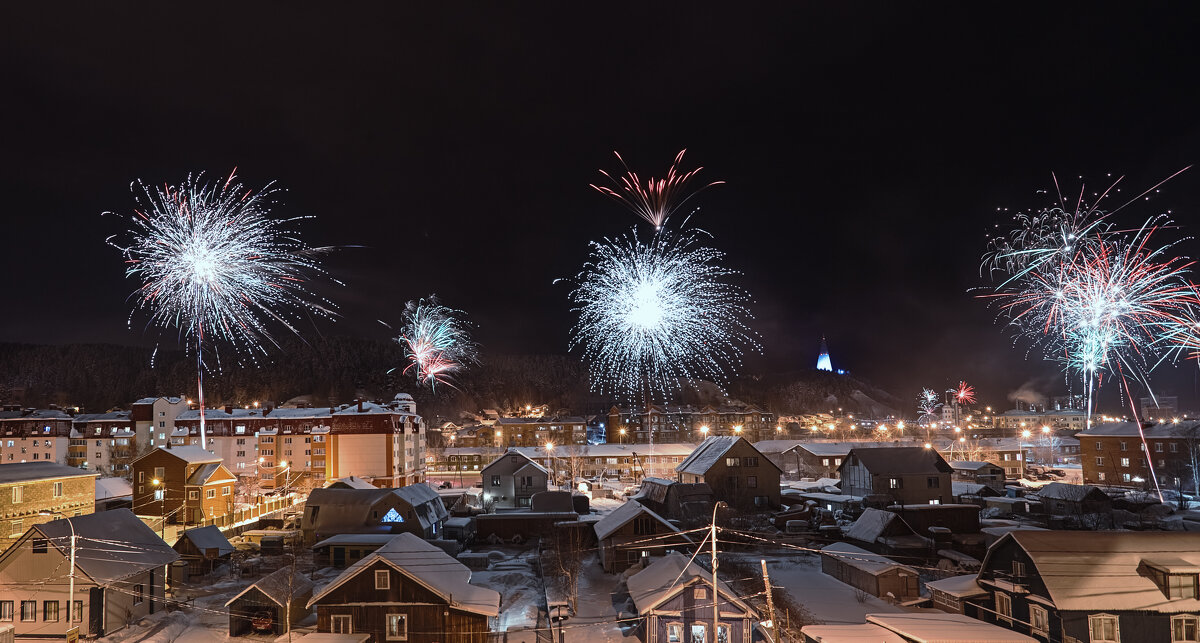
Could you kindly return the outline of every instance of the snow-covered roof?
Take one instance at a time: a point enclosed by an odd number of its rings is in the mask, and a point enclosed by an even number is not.
[[[840,466],[845,467],[855,459],[869,470],[873,476],[886,473],[903,474],[928,474],[951,473],[952,469],[936,450],[917,446],[887,446],[883,447],[855,447]]]
[[[514,455],[523,458],[530,464],[537,468],[543,474],[549,476],[549,471],[536,462],[527,455],[523,453],[516,447],[511,447],[504,453],[499,455],[481,469],[481,474],[497,463],[502,461],[505,457]],[[526,464],[522,464],[520,468],[525,468]]]
[[[813,490],[823,490],[829,487],[839,487],[841,480],[837,478],[829,478],[823,477],[813,481],[789,481],[780,485],[786,489],[802,491]]]
[[[59,478],[87,476],[96,477],[98,473],[86,471],[78,468],[50,462],[16,462],[0,465],[0,484],[19,483]]]
[[[800,630],[806,640],[811,640],[820,643],[907,643],[907,640],[881,626],[869,623],[849,625],[811,625],[805,626]]]
[[[778,440],[761,440],[752,444],[760,453],[767,454],[780,454],[804,442],[800,440],[790,439],[780,439]]]
[[[281,607],[286,607],[286,601],[281,600],[288,597],[294,599],[310,594],[315,584],[310,578],[300,573],[293,573],[292,566],[284,566],[267,575],[250,585],[230,599],[224,606],[228,607],[243,595],[253,589],[257,589],[269,599]]]
[[[324,486],[328,488],[370,489],[378,488],[373,484],[355,476],[350,476],[331,480]]]
[[[590,445],[558,445],[549,453],[542,447],[512,447],[508,450],[519,452],[528,457],[543,460],[548,457],[567,458],[575,456],[594,458],[599,457],[626,457],[635,455],[642,457],[651,455],[658,456],[687,456],[697,448],[695,444],[681,443],[657,443],[653,444],[612,444]],[[472,451],[478,452],[479,448]]]
[[[862,571],[875,575],[894,569],[899,569],[911,572],[915,577],[918,573],[911,568],[896,562],[879,554],[868,551],[849,543],[841,542],[836,542],[822,548],[821,553]]]
[[[27,410],[7,411],[0,411],[0,420],[15,419],[72,419],[71,415],[59,409],[25,409]]]
[[[410,505],[422,527],[427,530],[433,525],[449,518],[449,513],[441,499],[441,496],[428,485],[422,482],[395,489],[394,493]]]
[[[845,533],[847,538],[873,544],[895,520],[904,525],[908,532],[915,533],[900,516],[892,512],[871,508],[865,508],[863,513]]]
[[[500,594],[494,590],[470,584],[471,570],[439,548],[410,533],[404,533],[396,536],[381,548],[353,564],[331,582],[315,593],[308,603],[310,608],[323,597],[364,570],[381,561],[446,600],[451,607],[465,611],[494,617],[499,614]]]
[[[985,467],[1000,468],[999,466],[985,461],[966,461],[958,460],[956,461],[950,461],[949,464],[953,469],[961,471],[977,471]]]
[[[630,521],[643,514],[662,524],[669,532],[679,532],[679,529],[645,506],[638,502],[630,500],[624,503],[600,519],[594,526],[598,540],[604,540]]]
[[[131,415],[131,411],[113,411],[104,413],[79,414],[73,417],[73,423],[101,422],[102,421],[130,421]]]
[[[989,593],[985,589],[981,588],[976,581],[977,574],[965,574],[967,575],[954,576],[926,583],[926,587],[932,591],[936,591],[956,597],[962,598]]]
[[[194,471],[192,475],[188,477],[185,484],[190,485],[203,485],[208,483],[222,468],[222,464],[219,460],[218,462],[204,463]],[[233,479],[232,474],[229,474],[228,479]]]
[[[1139,423],[1129,422],[1117,422],[1094,425],[1079,433],[1075,437],[1102,437],[1106,436],[1121,437],[1139,437],[1143,432],[1147,438],[1163,438],[1182,437],[1195,434],[1200,431],[1200,420],[1184,420],[1178,423],[1170,422],[1161,422],[1148,426],[1142,427],[1139,433]]]
[[[797,445],[798,448],[808,452],[815,456],[822,457],[844,457],[853,449],[867,447],[873,443],[853,442],[804,442]]]
[[[372,545],[381,546],[391,540],[395,534],[387,533],[369,533],[365,534],[339,534],[323,540],[311,546],[314,550],[325,547],[337,545]]]
[[[1036,639],[1011,630],[963,615],[930,610],[912,613],[867,614],[867,621],[885,628],[902,636],[907,640],[917,643],[1036,643]]]
[[[696,564],[689,561],[689,557],[677,552],[671,552],[628,579],[627,588],[639,614],[645,614],[698,580],[706,584],[711,581],[711,574]],[[729,602],[750,614],[756,613],[750,607],[740,600],[724,581],[718,578],[717,583],[718,594]]]
[[[981,483],[976,483],[956,481],[952,481],[952,493],[955,497],[966,495],[978,495],[990,487]]]
[[[1008,533],[990,549],[984,564],[985,571],[992,554],[1009,538],[1028,554],[1052,600],[1059,610],[1096,612],[1106,610],[1163,612],[1167,613],[1200,612],[1200,599],[1168,599],[1148,575],[1141,573],[1140,567],[1165,559],[1200,566],[1200,532],[1099,532],[1018,530]]]
[[[95,482],[95,500],[103,500],[132,496],[133,490],[131,482],[123,478],[113,477],[106,477],[102,478],[97,478]]]
[[[737,436],[714,436],[706,439],[684,460],[676,468],[677,472],[703,475],[723,457],[741,438]]]
[[[1052,482],[1037,489],[1037,496],[1043,499],[1047,498],[1068,501],[1081,501],[1090,495],[1099,494],[1098,498],[1107,498],[1107,496],[1096,487],[1089,485],[1077,485],[1068,483]]]
[[[32,527],[64,553],[69,553],[72,532],[76,535],[76,565],[81,572],[99,584],[109,584],[166,565],[178,559],[179,555],[129,509],[117,509],[43,523]],[[7,551],[12,552],[29,549],[13,547]]]
[[[160,447],[154,451],[162,451],[188,463],[193,464],[197,464],[214,462],[219,463],[222,461],[220,456],[213,453],[198,446],[184,445],[180,445],[169,448]]]
[[[211,525],[187,530],[182,534],[181,539],[189,539],[196,548],[202,551],[214,549],[218,550],[218,557],[234,552],[234,548],[216,526]]]

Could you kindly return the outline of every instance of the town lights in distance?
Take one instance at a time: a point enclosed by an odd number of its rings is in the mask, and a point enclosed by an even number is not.
[[[269,215],[275,190],[269,184],[262,190],[246,188],[232,172],[225,180],[206,181],[203,174],[189,175],[181,184],[150,187],[138,181],[132,184],[137,206],[128,218],[132,225],[125,240],[110,236],[108,243],[121,251],[126,261],[126,276],[141,282],[133,294],[134,310],[149,312],[149,325],[176,329],[196,351],[203,445],[203,376],[205,350],[216,341],[252,358],[267,351],[267,344],[277,345],[269,329],[275,323],[299,335],[298,323],[307,316],[335,317],[335,305],[306,289],[311,277],[325,274],[316,257],[327,249],[306,247],[289,224],[306,217],[273,220]]]
[[[662,230],[643,242],[634,231],[624,236],[592,243],[590,258],[576,279],[577,286],[570,297],[580,318],[572,330],[571,348],[580,347],[589,368],[593,389],[628,399],[644,399],[648,404],[655,395],[664,399],[684,382],[704,380],[724,385],[729,373],[737,370],[746,349],[759,350],[759,346],[748,326],[750,296],[741,288],[728,280],[739,273],[719,265],[724,254],[701,244],[701,231],[690,230],[678,232]]]
[[[695,194],[707,188],[724,183],[724,181],[714,181],[689,192],[687,188],[689,183],[703,168],[699,167],[686,172],[680,171],[679,166],[686,150],[680,150],[663,179],[648,178],[643,182],[639,175],[631,170],[618,152],[613,152],[627,172],[617,178],[602,169],[600,173],[610,180],[614,187],[589,184],[592,188],[615,199],[655,227],[656,231],[662,229],[671,215]]]
[[[439,383],[453,388],[452,377],[470,364],[478,362],[477,349],[467,330],[467,323],[457,318],[462,312],[441,305],[435,295],[425,299],[407,302],[404,314],[404,324],[400,336],[396,339],[404,348],[409,364],[402,372],[414,374],[418,382],[434,388]]]

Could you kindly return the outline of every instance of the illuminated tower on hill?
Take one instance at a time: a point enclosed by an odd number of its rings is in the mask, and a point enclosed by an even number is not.
[[[819,370],[832,372],[832,367],[829,352],[825,338],[822,337],[819,356],[818,356],[816,368]]]

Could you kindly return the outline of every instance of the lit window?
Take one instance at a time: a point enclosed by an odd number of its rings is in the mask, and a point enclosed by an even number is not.
[[[387,614],[387,621],[386,640],[407,640],[407,614]]]

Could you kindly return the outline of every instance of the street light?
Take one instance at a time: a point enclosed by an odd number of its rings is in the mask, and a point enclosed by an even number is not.
[[[547,463],[550,468],[551,478],[552,478],[551,482],[552,486],[557,484],[557,475],[556,468],[553,461],[554,445],[553,443],[548,441],[544,447],[547,454]]]
[[[57,515],[67,522],[70,528],[71,533],[70,542],[70,562],[69,585],[67,606],[68,616],[65,635],[69,636],[71,625],[74,620],[74,595],[75,573],[76,549],[76,531],[70,519],[60,512],[56,512],[44,510],[37,513],[42,516],[52,516]]]
[[[739,434],[743,431],[743,426],[741,425],[735,425],[733,428],[735,434]]]
[[[623,444],[624,440],[624,436],[626,435],[626,429],[623,427],[619,429],[619,442]]]

